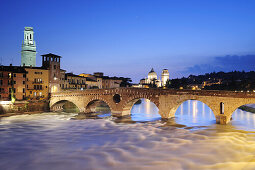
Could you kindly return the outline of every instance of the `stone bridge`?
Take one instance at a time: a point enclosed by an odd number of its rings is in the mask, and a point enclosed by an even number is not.
[[[243,105],[248,104],[255,103],[255,94],[252,92],[238,92],[226,91],[188,90],[157,89],[129,88],[118,88],[114,89],[98,89],[79,91],[65,91],[51,94],[50,105],[51,111],[61,110],[63,105],[63,101],[67,101],[71,102],[77,106],[80,112],[93,112],[93,109],[96,102],[101,101],[105,102],[111,110],[112,115],[117,116],[122,116],[129,115],[131,110],[133,106],[139,99],[143,98],[148,99],[156,105],[159,109],[159,113],[163,119],[167,119],[175,116],[175,112],[182,103],[188,100],[197,100],[202,102],[206,104],[213,112],[216,118],[216,122],[222,124],[227,124],[231,120],[231,116],[234,111],[239,107]]]

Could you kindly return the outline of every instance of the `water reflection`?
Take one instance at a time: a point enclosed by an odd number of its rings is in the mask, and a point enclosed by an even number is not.
[[[216,121],[215,116],[210,108],[205,104],[199,101],[195,100],[188,100],[181,104],[177,110],[174,118],[167,124],[176,125],[179,127],[184,127],[205,126],[210,126],[215,125]],[[158,113],[158,109],[155,104],[149,101],[150,100],[143,99],[141,104],[134,105],[131,111],[131,117],[125,119],[125,121],[130,121],[128,122],[135,121],[151,121],[160,120],[161,116]],[[233,114],[233,119],[227,127],[233,126],[233,128],[240,129],[249,130],[253,130],[255,127],[255,114],[237,109]]]
[[[160,120],[161,118],[161,117],[158,113],[158,109],[156,105],[154,103],[147,99],[141,99],[141,103],[139,104],[135,104],[131,110],[131,119],[134,121],[151,121]]]

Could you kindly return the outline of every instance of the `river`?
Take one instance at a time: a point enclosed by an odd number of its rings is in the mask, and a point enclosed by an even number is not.
[[[132,109],[132,116],[124,119],[117,119],[109,115],[111,114],[100,115],[101,119],[85,119],[79,120],[75,119],[77,113],[46,113],[30,115],[22,115],[3,118],[0,121],[0,169],[7,170],[14,170],[18,169],[27,170],[47,170],[110,169],[119,170],[132,169],[155,169],[159,170],[170,169],[243,169],[247,170],[255,169],[255,114],[239,110],[234,111],[232,123],[225,125],[219,125],[215,124],[215,118],[210,109],[204,104],[198,101],[187,101],[180,106],[176,113],[176,117],[166,122],[161,120],[156,105],[144,99],[141,104],[135,105]]]

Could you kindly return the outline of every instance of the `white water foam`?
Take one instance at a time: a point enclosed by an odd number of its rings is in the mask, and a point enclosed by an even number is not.
[[[190,131],[186,129],[169,126],[162,122],[127,124],[117,124],[109,120],[100,119],[94,120],[89,119],[85,120],[70,120],[71,116],[67,114],[56,114],[44,113],[46,114],[16,116],[4,118],[0,121],[0,165],[1,169],[65,169],[142,169],[255,169],[255,131],[250,131],[238,130],[220,125],[213,125],[203,129]]]

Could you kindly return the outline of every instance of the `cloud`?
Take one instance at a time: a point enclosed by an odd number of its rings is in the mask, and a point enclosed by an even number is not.
[[[195,65],[191,67],[187,67],[184,71],[181,72],[184,74],[202,74],[211,72],[216,71],[214,72],[222,71],[226,72],[233,71],[251,71],[255,70],[255,55],[245,55],[241,56],[237,55],[226,55],[228,56],[218,57],[214,57],[213,60],[210,60],[210,63]]]

